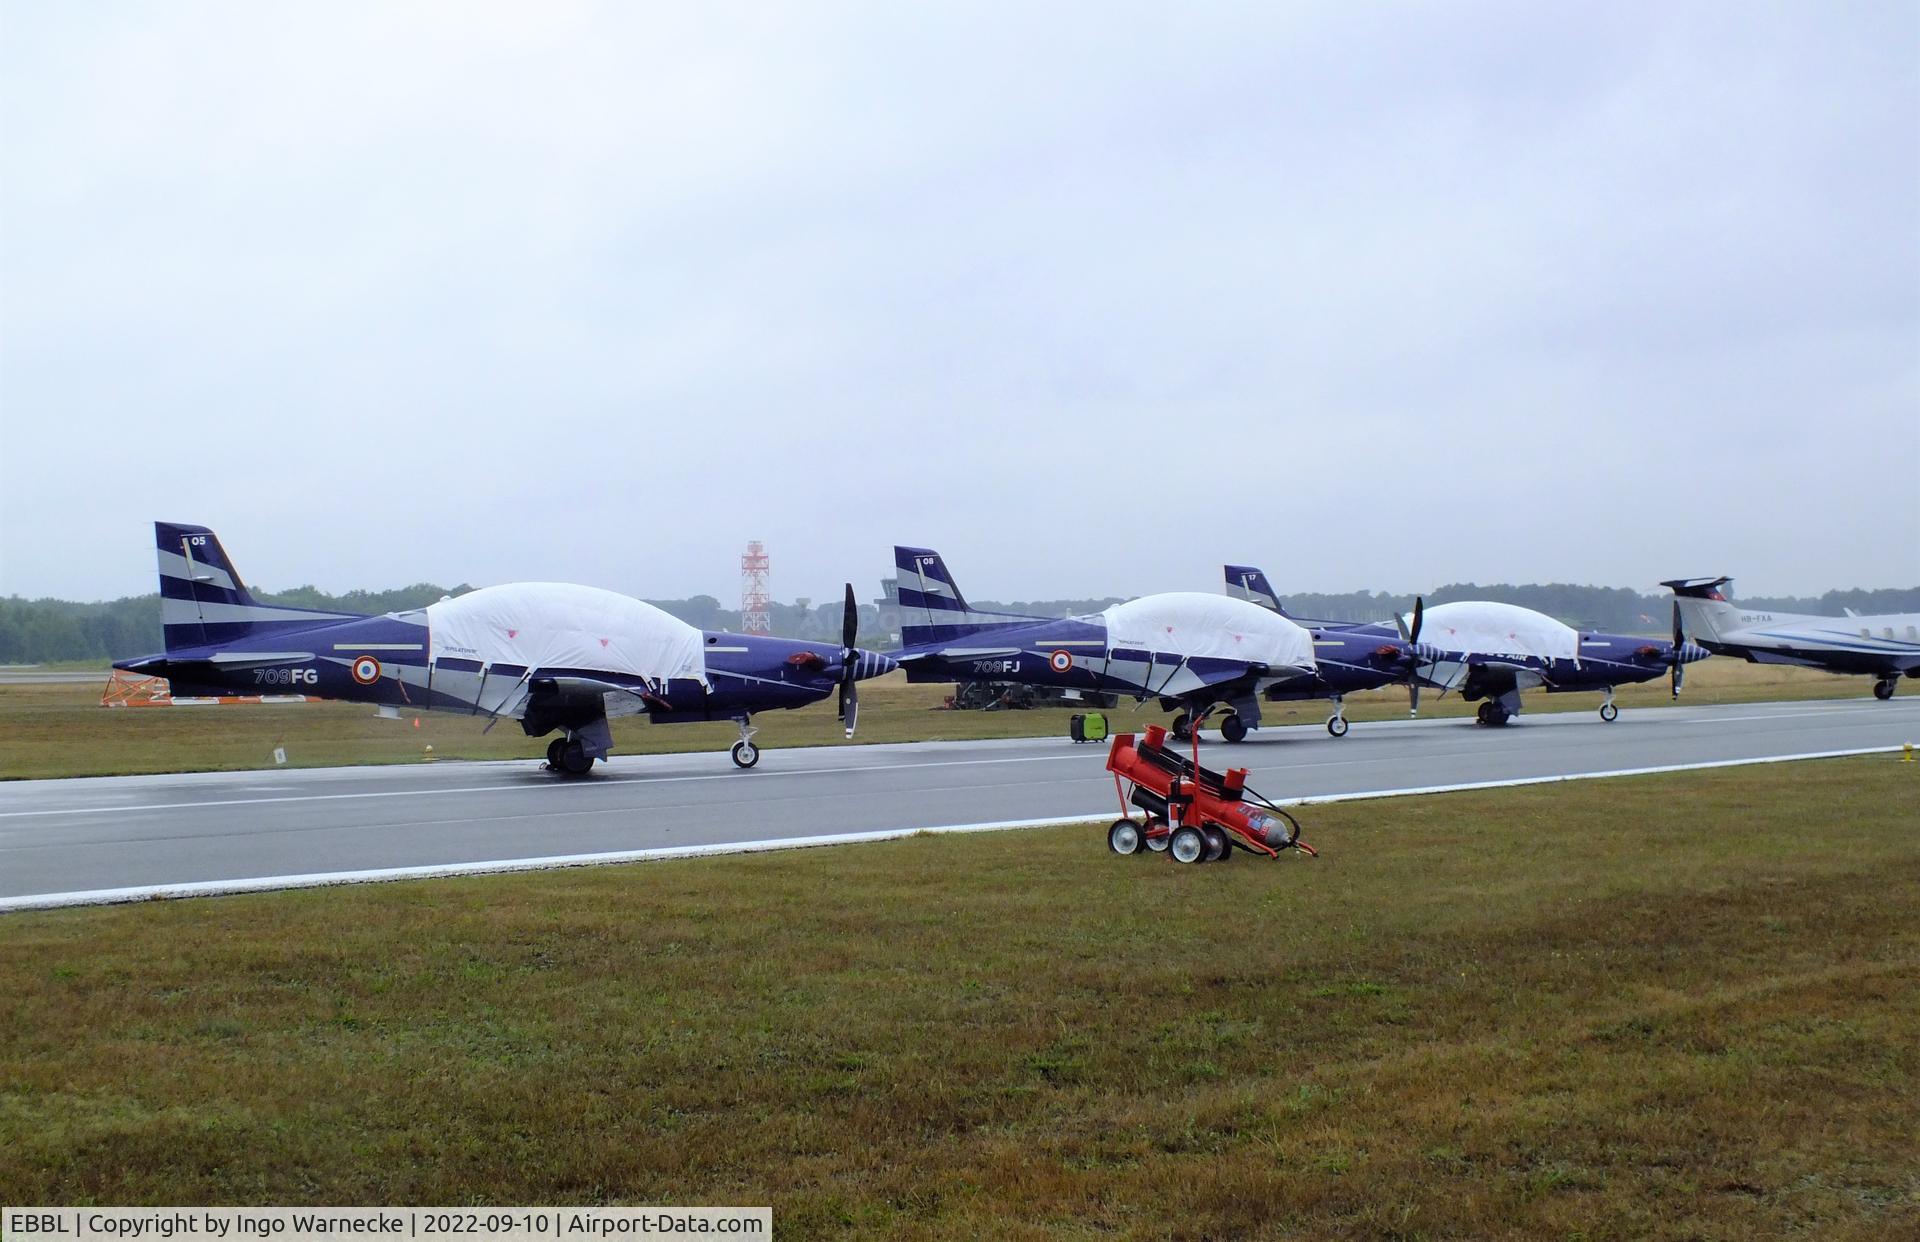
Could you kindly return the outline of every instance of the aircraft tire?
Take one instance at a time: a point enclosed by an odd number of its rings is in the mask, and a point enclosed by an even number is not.
[[[1883,679],[1876,682],[1873,691],[1875,698],[1882,701],[1889,701],[1895,693],[1895,682],[1891,679]]]
[[[552,769],[557,771],[563,769],[563,759],[562,755],[567,739],[562,735],[551,740],[546,753],[548,766]]]
[[[1618,709],[1616,705],[1611,703],[1604,703],[1599,709],[1599,714],[1603,722],[1612,723],[1618,717]]]
[[[1349,728],[1349,722],[1342,715],[1335,715],[1326,722],[1326,729],[1333,738],[1341,738],[1347,735]]]
[[[743,770],[752,768],[757,764],[760,754],[757,747],[746,741],[735,742],[730,751],[730,756],[734,764]]]
[[[1224,739],[1230,743],[1239,743],[1244,741],[1248,732],[1248,728],[1244,721],[1236,714],[1229,714],[1221,721],[1220,730]]]
[[[1143,851],[1144,837],[1140,825],[1130,818],[1122,818],[1114,822],[1109,831],[1108,842],[1110,852],[1122,856],[1131,856]]]
[[[594,760],[586,751],[584,744],[577,739],[566,739],[559,751],[559,769],[570,777],[585,776],[591,769]]]
[[[1207,841],[1199,829],[1191,826],[1183,826],[1172,834],[1169,840],[1168,853],[1174,861],[1183,864],[1192,864],[1205,861],[1208,850]]]
[[[1189,741],[1192,735],[1189,728],[1190,718],[1188,713],[1182,712],[1175,715],[1170,723],[1169,733],[1178,741]]]
[[[1493,722],[1493,714],[1496,709],[1495,704],[1489,700],[1480,704],[1476,714],[1478,723],[1484,726],[1491,726]]]

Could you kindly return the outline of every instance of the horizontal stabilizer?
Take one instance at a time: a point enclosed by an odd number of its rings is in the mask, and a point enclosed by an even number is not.
[[[1732,579],[1728,576],[1688,578],[1663,581],[1661,585],[1668,587],[1679,597],[1726,601],[1732,592]]]

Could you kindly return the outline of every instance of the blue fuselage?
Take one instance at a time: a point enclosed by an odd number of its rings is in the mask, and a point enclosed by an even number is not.
[[[254,634],[115,664],[121,669],[168,678],[175,696],[299,695],[415,710],[444,710],[522,718],[532,734],[536,723],[567,728],[579,714],[644,715],[657,722],[731,720],[762,711],[806,706],[834,694],[843,672],[841,649],[831,644],[720,632],[703,632],[708,686],[689,678],[659,683],[628,674],[588,668],[538,668],[445,656],[433,660],[423,613],[402,613]],[[893,667],[887,657],[860,650],[855,656],[859,677],[877,676]]]

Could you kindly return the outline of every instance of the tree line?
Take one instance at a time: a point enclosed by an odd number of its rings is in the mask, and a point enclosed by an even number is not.
[[[0,665],[125,658],[157,652],[162,646],[157,593],[96,603],[0,596]],[[1467,599],[1497,600],[1536,609],[1579,629],[1652,634],[1665,633],[1670,625],[1672,597],[1627,589],[1565,584],[1466,584],[1449,584],[1424,595],[1428,605]],[[332,611],[375,614],[417,608],[473,588],[423,583],[386,591],[357,590],[334,596],[307,585],[276,593],[254,592],[261,602]],[[1784,612],[1839,615],[1849,608],[1864,614],[1920,611],[1920,587],[1900,589],[1835,589],[1817,597],[1739,598],[1742,607]],[[1339,594],[1282,594],[1282,604],[1295,617],[1340,622],[1386,622],[1412,608],[1415,595],[1364,591]],[[769,609],[772,632],[783,637],[839,642],[842,605],[833,603],[771,603]],[[740,631],[742,615],[708,594],[685,599],[648,602],[700,629]],[[1044,616],[1096,613],[1120,599],[1102,599],[976,602],[974,607]],[[897,618],[870,602],[860,606],[860,643],[884,648],[897,633]]]

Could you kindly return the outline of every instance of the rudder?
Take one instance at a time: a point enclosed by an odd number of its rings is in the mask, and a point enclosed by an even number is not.
[[[1007,628],[1043,619],[1020,614],[976,611],[966,602],[939,552],[930,549],[895,545],[894,550],[903,646],[910,647],[939,643],[998,628]]]
[[[249,592],[215,533],[208,527],[155,521],[155,530],[164,646],[167,651],[216,644],[260,631],[301,628],[356,618],[361,614],[345,614],[259,604]]]

